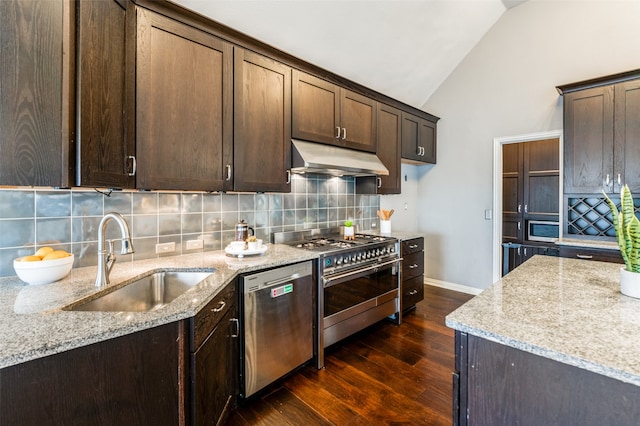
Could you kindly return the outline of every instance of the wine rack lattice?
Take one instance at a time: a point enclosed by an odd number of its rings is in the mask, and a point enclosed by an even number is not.
[[[599,197],[587,198],[576,197],[574,198],[568,198],[567,214],[568,228],[568,234],[574,235],[597,236],[615,237],[615,230],[613,225],[611,212],[605,198],[597,198]],[[612,199],[620,209],[620,202],[619,198],[612,198]],[[640,206],[639,199],[634,199],[634,206]],[[640,207],[636,207],[635,212],[639,218]]]

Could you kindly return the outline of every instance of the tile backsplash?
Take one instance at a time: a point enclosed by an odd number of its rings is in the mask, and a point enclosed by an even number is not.
[[[293,175],[291,193],[256,193],[146,192],[127,191],[99,192],[92,189],[53,190],[43,189],[0,189],[0,276],[14,276],[13,259],[32,253],[38,248],[45,245],[73,252],[76,257],[74,267],[97,265],[97,241],[99,224],[104,214],[113,211],[123,214],[129,225],[135,250],[134,255],[119,255],[119,242],[114,243],[118,261],[146,259],[156,257],[155,248],[156,243],[176,242],[176,252],[170,255],[186,253],[186,241],[198,239],[204,240],[204,251],[223,249],[234,237],[234,225],[242,218],[254,229],[257,236],[268,242],[272,232],[340,226],[345,219],[352,219],[359,229],[370,229],[378,223],[376,212],[380,204],[379,196],[355,194],[355,177],[331,177],[320,175]],[[109,223],[107,231],[107,239],[119,239],[119,231],[115,224]]]

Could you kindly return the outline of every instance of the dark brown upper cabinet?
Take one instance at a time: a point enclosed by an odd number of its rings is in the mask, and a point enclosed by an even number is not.
[[[403,111],[402,118],[402,158],[411,162],[426,163],[436,163],[436,123]]]
[[[383,194],[401,194],[401,136],[402,114],[400,110],[381,103],[379,103],[377,114],[377,155],[389,171],[389,176],[380,176],[380,181],[378,193]]]
[[[137,187],[141,189],[197,190],[212,191],[233,189],[232,173],[233,151],[233,74],[232,45],[210,34],[142,8],[137,8],[136,119]]]
[[[316,77],[294,69],[293,71],[292,134],[293,138],[301,139],[372,152],[376,152],[376,101]]]
[[[640,71],[625,73],[558,87],[564,98],[564,192],[568,194],[599,194],[603,191],[616,194],[624,184],[628,184],[632,191],[640,191],[640,146],[637,142],[640,138]]]
[[[83,1],[77,2],[77,102],[78,120],[77,125],[76,164],[78,169],[75,185],[122,188],[135,188],[135,47],[135,8],[129,0],[105,0],[101,1]]]
[[[74,46],[72,36],[75,24],[74,14],[75,2],[67,0],[35,1],[26,0],[0,1],[0,130],[0,185],[70,187],[70,176],[74,113]]]
[[[261,55],[236,47],[234,53],[234,156],[233,165],[234,187],[235,191],[282,192],[290,192],[291,142],[291,68]]]

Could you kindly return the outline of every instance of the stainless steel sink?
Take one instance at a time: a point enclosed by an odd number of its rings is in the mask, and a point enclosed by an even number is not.
[[[74,311],[146,312],[156,310],[166,305],[211,275],[213,272],[177,272],[163,271],[153,273],[95,299],[71,305],[64,309]]]

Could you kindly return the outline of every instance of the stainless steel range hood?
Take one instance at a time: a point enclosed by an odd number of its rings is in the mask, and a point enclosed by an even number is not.
[[[292,139],[292,167],[291,171],[294,173],[310,173],[327,174],[337,176],[373,176],[388,175],[389,171],[375,154],[358,151],[334,146],[297,140]]]

